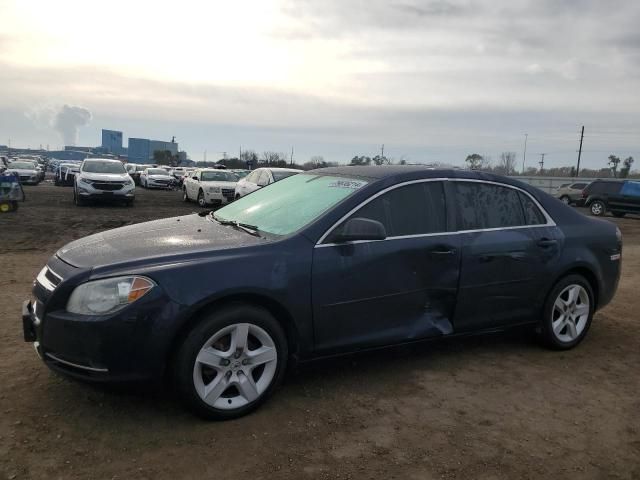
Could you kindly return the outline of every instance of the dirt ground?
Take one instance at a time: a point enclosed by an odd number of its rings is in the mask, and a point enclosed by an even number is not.
[[[579,349],[554,353],[540,347],[524,332],[432,342],[423,345],[313,363],[288,376],[282,388],[258,412],[237,421],[208,424],[186,413],[166,388],[131,391],[101,389],[62,378],[49,371],[21,338],[20,303],[29,296],[33,279],[51,254],[71,239],[120,225],[197,211],[197,205],[183,203],[179,192],[139,191],[135,206],[74,207],[70,189],[43,184],[26,188],[28,199],[17,213],[0,217],[0,479],[94,479],[253,478],[319,479],[554,478],[640,479],[640,218],[616,220],[624,235],[623,276],[614,302],[596,315],[591,331]]]

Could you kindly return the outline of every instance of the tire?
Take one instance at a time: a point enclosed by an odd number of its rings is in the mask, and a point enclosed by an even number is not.
[[[81,198],[77,193],[77,191],[75,187],[74,186],[74,191],[73,195],[74,203],[76,206],[82,206],[85,204],[84,199]]]
[[[237,194],[236,192],[235,196],[235,200],[237,200],[241,198],[240,194]]]
[[[208,314],[187,334],[175,355],[173,365],[173,381],[182,400],[196,415],[212,420],[226,420],[240,417],[254,410],[267,399],[284,378],[288,356],[288,348],[285,334],[281,326],[268,311],[260,307],[242,304],[233,304]],[[247,347],[237,349],[233,346],[239,338]],[[259,349],[263,350],[258,361],[255,352]]]
[[[183,201],[187,203],[190,201],[187,193],[186,188],[183,188]]]
[[[13,201],[11,202],[12,210],[14,212],[18,210],[19,206],[19,202],[17,201]]]
[[[594,200],[590,205],[590,213],[595,216],[604,216],[606,213],[606,207],[605,203],[599,200]]]
[[[203,190],[200,190],[198,194],[197,201],[198,205],[203,208],[205,208],[207,205]]]
[[[559,199],[566,205],[570,205],[571,203],[571,201],[569,197],[565,195],[564,195]]]
[[[612,212],[612,213],[614,217],[621,218],[625,216],[627,214],[624,212]]]
[[[586,279],[579,275],[568,275],[557,282],[550,292],[544,306],[541,328],[541,338],[547,347],[557,350],[571,349],[580,343],[587,334],[593,318],[595,301],[592,287]]]
[[[126,200],[125,202],[125,206],[128,207],[132,207],[134,203],[134,200]]]

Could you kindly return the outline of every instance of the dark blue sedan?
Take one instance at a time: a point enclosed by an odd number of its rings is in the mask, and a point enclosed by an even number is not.
[[[58,251],[37,276],[33,292],[35,300],[23,303],[23,334],[50,368],[78,378],[95,381],[139,381],[168,376],[188,406],[203,417],[223,419],[247,414],[267,398],[282,379],[288,362],[437,337],[531,325],[547,345],[558,350],[574,347],[585,337],[595,311],[612,301],[620,276],[622,237],[614,223],[586,217],[539,190],[507,178],[470,171],[391,166],[326,168],[296,175],[259,190],[215,212],[159,220],[111,230],[74,241]]]

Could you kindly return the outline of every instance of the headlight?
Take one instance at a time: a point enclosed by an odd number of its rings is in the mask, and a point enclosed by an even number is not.
[[[212,193],[219,193],[221,192],[221,188],[219,187],[209,187],[209,192]]]
[[[79,178],[78,181],[85,184],[90,185],[93,183],[91,180],[83,178]]]
[[[87,315],[105,314],[114,312],[134,302],[143,296],[155,286],[154,282],[147,278],[136,276],[128,276],[88,282],[75,288],[67,303],[66,310],[72,313]]]

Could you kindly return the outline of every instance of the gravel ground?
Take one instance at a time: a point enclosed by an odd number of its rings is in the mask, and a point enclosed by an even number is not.
[[[73,206],[71,189],[45,184],[25,188],[28,198],[17,213],[0,216],[0,457],[0,479],[59,479],[288,478],[292,479],[577,478],[640,478],[640,294],[640,220],[636,218],[614,219],[624,234],[623,275],[615,301],[596,315],[590,334],[579,348],[566,352],[553,352],[540,348],[525,331],[448,340],[313,363],[289,374],[282,388],[258,412],[237,421],[210,424],[187,414],[166,388],[139,388],[134,391],[99,388],[65,379],[50,372],[21,337],[20,308],[39,269],[56,249],[74,238],[121,225],[198,211],[197,205],[183,203],[179,192],[139,190],[135,206]]]

